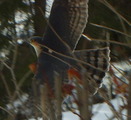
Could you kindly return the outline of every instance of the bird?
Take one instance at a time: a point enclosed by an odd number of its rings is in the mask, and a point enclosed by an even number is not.
[[[96,83],[100,85],[105,74],[108,70],[109,66],[109,54],[110,52],[109,47],[94,49],[83,51],[75,51],[76,48],[79,40],[86,26],[88,19],[88,0],[54,0],[50,14],[47,24],[47,26],[44,34],[42,37],[38,36],[34,36],[29,39],[30,44],[33,46],[36,52],[37,58],[38,58],[36,71],[34,76],[36,80],[37,80],[41,83],[47,83],[50,87],[52,90],[54,87],[55,81],[55,77],[53,77],[57,74],[61,77],[63,81],[67,81],[68,77],[69,75],[71,80],[73,76],[80,79],[80,75],[81,67],[77,64],[82,61],[82,65],[85,65],[87,70],[90,75],[92,79],[96,81]],[[76,76],[76,72],[78,73]]]

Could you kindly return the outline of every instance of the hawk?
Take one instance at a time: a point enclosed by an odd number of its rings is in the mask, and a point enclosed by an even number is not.
[[[81,69],[79,65],[78,66],[78,62],[83,61],[82,64],[86,63],[86,68],[92,79],[93,80],[95,80],[98,85],[100,85],[104,76],[105,76],[105,72],[108,70],[109,64],[109,48],[107,47],[99,49],[95,49],[86,51],[79,52],[75,52],[75,49],[80,38],[86,26],[88,17],[88,0],[54,0],[49,18],[47,27],[43,37],[41,37],[35,36],[30,38],[30,43],[34,48],[36,52],[38,58],[37,69],[35,74],[35,78],[41,82],[46,83],[44,82],[48,83],[53,89],[54,83],[54,76],[55,74],[59,74],[63,80],[67,80],[67,71],[72,68],[81,74]],[[70,74],[75,75],[74,72],[70,72]]]

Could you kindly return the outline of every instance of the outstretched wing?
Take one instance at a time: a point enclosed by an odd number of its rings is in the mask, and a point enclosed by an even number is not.
[[[54,0],[53,7],[52,5],[51,13],[49,17],[49,21],[48,25],[47,30],[45,33],[44,40],[47,46],[52,48],[55,49],[54,43],[55,44],[63,44],[62,40],[63,41],[72,49],[76,48],[75,47],[75,45],[79,39],[86,25],[88,16],[88,0]],[[53,46],[51,45],[52,43],[53,45]],[[61,43],[58,43],[59,42]]]

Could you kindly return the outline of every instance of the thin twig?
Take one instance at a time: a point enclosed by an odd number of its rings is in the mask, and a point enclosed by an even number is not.
[[[92,25],[97,27],[106,29],[112,31],[113,31],[120,34],[127,36],[127,37],[131,37],[131,35],[125,33],[120,31],[106,26],[93,23],[89,23]]]
[[[1,106],[0,105],[0,109],[6,112],[13,118],[14,118],[14,115],[6,109]]]
[[[117,67],[111,63],[110,63],[112,67],[116,70],[127,80],[128,80],[128,79]]]
[[[17,85],[17,86],[19,89],[19,91],[25,81],[29,76],[29,74],[30,76],[32,72],[30,70],[22,77]],[[14,92],[14,94],[12,98],[12,101],[16,98],[17,92]]]
[[[124,18],[120,13],[118,13],[115,9],[110,3],[105,0],[99,0],[100,2],[106,6],[117,15],[122,19],[130,26],[131,26],[131,24],[126,18],[125,20],[125,16]]]
[[[57,120],[62,120],[62,110],[61,106],[62,102],[62,80],[61,76],[56,73],[54,76],[55,78],[55,92],[56,104],[57,118]]]
[[[12,78],[12,80],[15,86],[15,90],[16,88],[15,93],[19,96],[20,96],[19,91],[20,90],[18,86],[18,85],[15,74],[13,69],[4,62],[2,63],[10,70]]]
[[[131,48],[131,44],[121,43],[123,42],[119,42],[112,40],[110,40],[107,42],[111,43],[118,45],[119,45]],[[93,40],[91,41],[102,42],[106,42],[108,41],[101,39],[90,38]]]
[[[11,98],[11,94],[10,89],[4,75],[2,74],[1,73],[1,77],[4,84],[6,90],[9,97],[10,98]]]
[[[108,104],[111,110],[118,120],[120,120],[120,116],[117,111],[109,100],[106,93],[101,89],[99,89],[98,93],[99,91],[99,93],[104,99],[107,104],[107,106]]]
[[[106,72],[104,71],[103,70],[92,65],[86,62],[76,58],[73,57],[75,56],[72,57],[58,52],[53,50],[53,49],[50,48],[44,45],[39,45],[45,48],[47,48],[47,49],[52,51],[52,53],[56,53],[56,54],[69,59],[72,60],[76,61],[78,63],[84,64],[91,67],[91,68],[96,69],[103,72]],[[57,58],[57,57],[49,53],[42,51],[42,52],[51,56],[53,56]],[[60,59],[60,58],[59,57],[59,59]],[[62,61],[62,60],[61,59],[61,61]]]
[[[88,76],[87,71],[83,70],[85,72],[82,72],[82,78],[83,76],[82,80],[83,78],[83,83],[82,96],[82,107],[83,105],[82,110],[82,114],[81,115],[84,119],[85,120],[90,120],[91,119],[91,115],[90,112],[92,111],[89,110],[90,106],[89,97],[90,97],[89,92],[89,86],[90,88],[88,80],[86,79],[88,79],[87,76]]]
[[[16,43],[15,47],[13,57],[11,68],[14,70],[17,58],[18,50],[18,45]]]

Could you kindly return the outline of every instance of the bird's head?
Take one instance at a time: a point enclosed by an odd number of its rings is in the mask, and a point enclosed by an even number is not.
[[[42,37],[34,36],[35,37],[32,37],[29,39],[29,43],[33,46],[36,52],[37,57],[38,57],[42,50],[41,46],[43,42],[43,38]]]

